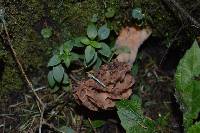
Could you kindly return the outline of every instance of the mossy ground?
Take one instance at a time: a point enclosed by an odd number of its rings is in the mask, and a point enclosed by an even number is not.
[[[5,16],[7,24],[8,29],[12,40],[12,43],[17,53],[18,57],[22,63],[28,75],[33,82],[34,86],[38,87],[46,84],[47,67],[46,66],[49,59],[51,55],[53,50],[57,47],[63,42],[73,36],[81,35],[85,33],[85,28],[93,14],[98,14],[99,18],[103,15],[105,8],[111,6],[115,8],[119,7],[119,0],[110,0],[102,1],[94,0],[80,1],[76,0],[54,1],[41,1],[29,0],[31,1],[20,0],[18,1],[10,0],[2,3],[6,11],[6,15]],[[24,80],[20,76],[20,74],[13,59],[12,55],[6,47],[1,42],[0,48],[1,52],[0,59],[3,61],[1,65],[5,69],[0,70],[2,74],[1,76],[0,91],[0,95],[5,95],[9,92],[16,91],[27,87],[24,87]],[[43,27],[44,29],[46,25],[53,28],[53,35],[51,38],[47,39],[42,38],[40,32]]]
[[[53,1],[49,0],[5,0],[0,2],[0,5],[4,6],[6,10],[6,14],[5,18],[7,23],[8,30],[14,47],[17,53],[19,60],[21,61],[26,72],[34,84],[35,88],[42,86],[47,86],[47,72],[48,74],[47,64],[54,50],[62,44],[66,40],[76,36],[85,35],[85,29],[90,19],[93,14],[98,14],[100,21],[99,23],[105,21],[104,14],[106,8],[111,7],[116,8],[116,16],[110,20],[114,26],[114,30],[117,31],[123,26],[130,25],[135,23],[131,16],[131,9],[134,7],[140,7],[146,15],[147,22],[153,29],[153,34],[143,47],[147,56],[142,61],[139,73],[136,89],[142,91],[141,95],[144,105],[146,115],[152,118],[157,118],[160,113],[165,115],[170,112],[170,118],[168,128],[166,131],[173,130],[179,132],[181,127],[176,127],[173,125],[177,124],[181,125],[181,120],[177,120],[180,112],[174,114],[172,108],[174,108],[173,103],[175,103],[172,98],[173,96],[173,77],[174,71],[179,60],[190,45],[194,40],[200,34],[199,30],[185,21],[183,16],[179,18],[180,13],[176,14],[160,0],[76,0],[57,0]],[[11,92],[25,92],[24,90],[28,91],[23,79],[21,77],[15,62],[8,48],[3,44],[4,40],[1,37],[0,44],[0,97],[5,95],[5,99],[12,99],[9,105],[14,103],[17,98],[9,97],[8,93],[15,94]],[[191,1],[187,0],[176,0],[200,22],[199,9],[199,4],[198,0]],[[41,30],[47,26],[53,28],[53,35],[48,39],[43,38],[40,33]],[[2,105],[3,112],[8,112],[7,103],[3,107]],[[167,68],[163,75],[162,69],[160,72],[160,68]],[[1,32],[3,36],[6,33]],[[179,109],[176,106],[176,111]],[[20,114],[18,110],[16,112]]]

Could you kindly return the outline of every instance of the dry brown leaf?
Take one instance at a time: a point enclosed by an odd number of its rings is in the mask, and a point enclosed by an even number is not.
[[[133,64],[137,55],[138,50],[139,48],[143,43],[151,34],[152,32],[150,28],[149,27],[144,29],[140,29],[137,27],[127,27],[122,29],[116,41],[116,46],[117,48],[124,47],[128,47],[130,49],[130,53],[120,53],[117,57],[118,61],[123,62],[127,62],[131,65]]]
[[[106,87],[105,89],[103,86],[93,79],[89,79],[80,81],[77,86],[73,86],[74,90],[73,94],[76,100],[79,104],[83,105],[91,110],[98,111],[99,109],[103,109],[106,110],[114,107],[115,105],[115,101],[121,99],[127,99],[132,93],[132,87],[135,81],[134,80],[130,73],[131,69],[131,67],[128,63],[119,62],[116,60],[108,64],[106,64],[101,67],[98,71],[99,72],[94,73],[95,78],[96,78],[102,82]]]

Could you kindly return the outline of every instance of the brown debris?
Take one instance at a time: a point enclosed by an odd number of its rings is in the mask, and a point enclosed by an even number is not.
[[[131,66],[126,63],[119,62],[115,59],[112,63],[103,65],[97,72],[93,74],[95,78],[99,80],[99,82],[92,78],[90,78],[86,80],[79,81],[76,86],[73,87],[74,89],[73,95],[78,103],[83,105],[91,110],[96,111],[100,109],[104,109],[105,110],[110,109],[115,106],[115,101],[121,99],[126,99],[131,95],[132,91],[132,87],[135,81],[134,80],[130,73],[131,69]],[[107,87],[103,87],[104,84]]]
[[[124,47],[128,47],[130,49],[130,53],[122,53],[117,56],[118,61],[122,62],[126,62],[130,64],[131,65],[133,64],[137,55],[138,50],[139,48],[143,43],[151,34],[152,32],[150,28],[141,29],[137,27],[127,27],[122,29],[116,41],[116,46],[117,48]]]

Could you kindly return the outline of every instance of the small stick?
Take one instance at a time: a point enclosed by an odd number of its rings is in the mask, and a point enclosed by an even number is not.
[[[27,85],[32,91],[36,98],[39,102],[41,105],[42,106],[44,106],[43,102],[41,100],[35,91],[33,85],[26,74],[24,69],[23,68],[23,67],[17,56],[17,54],[14,48],[13,48],[11,40],[7,29],[6,22],[4,18],[4,10],[2,9],[0,9],[0,19],[2,20],[4,29],[5,31],[8,43],[8,45],[10,48],[16,62],[19,69],[27,84]]]
[[[88,120],[94,132],[95,133],[97,133],[96,129],[94,128],[91,121],[89,117],[88,116]]]
[[[200,28],[200,23],[188,13],[185,9],[181,7],[179,3],[174,0],[163,0],[164,2],[168,4],[169,8],[170,7],[170,3],[172,3],[179,11],[180,12],[188,19],[189,19],[191,23],[193,23],[194,26],[198,28]]]
[[[43,122],[43,118],[45,107],[44,103],[42,101],[37,94],[34,88],[32,83],[29,79],[22,65],[17,56],[17,54],[14,48],[13,47],[9,34],[7,29],[6,22],[4,18],[4,13],[5,13],[4,9],[0,9],[0,20],[3,22],[3,26],[6,34],[8,45],[11,51],[12,55],[13,55],[17,65],[20,71],[26,82],[28,87],[30,88],[37,100],[36,101],[38,107],[40,111],[40,120],[39,133],[43,132],[41,130]],[[41,104],[41,109],[40,107]]]
[[[106,85],[103,83],[93,75],[89,73],[88,72],[88,77],[92,78],[94,80],[99,83],[99,84],[105,88],[106,88]]]

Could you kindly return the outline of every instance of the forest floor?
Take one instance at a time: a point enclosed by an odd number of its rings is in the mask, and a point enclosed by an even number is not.
[[[11,40],[15,50],[27,74],[37,91],[38,95],[47,106],[43,116],[45,120],[42,128],[47,132],[47,129],[53,132],[58,132],[56,128],[65,123],[77,131],[86,131],[87,126],[79,129],[83,124],[85,119],[89,121],[99,119],[104,120],[105,124],[96,131],[102,133],[124,132],[121,126],[117,115],[116,110],[101,112],[93,112],[83,107],[78,107],[74,100],[73,96],[64,91],[56,93],[52,93],[48,86],[47,77],[48,71],[47,64],[55,48],[59,47],[64,41],[76,36],[84,35],[86,27],[92,15],[97,14],[102,17],[106,8],[111,7],[117,10],[118,15],[111,20],[114,28],[114,32],[118,33],[121,28],[128,25],[130,26],[134,24],[130,16],[130,13],[133,7],[140,6],[150,18],[147,23],[152,27],[153,31],[152,35],[144,43],[140,49],[136,62],[138,71],[135,77],[136,81],[133,90],[134,94],[138,94],[142,100],[142,107],[144,110],[144,115],[152,119],[156,119],[162,116],[166,117],[165,126],[159,130],[164,133],[178,133],[183,132],[182,121],[182,114],[174,96],[175,87],[174,76],[178,62],[195,39],[200,36],[200,31],[196,24],[191,19],[175,6],[169,6],[174,4],[166,2],[168,0],[153,0],[150,4],[148,0],[110,0],[105,0],[101,1],[95,0],[83,0],[49,1],[21,0],[17,1],[13,0],[9,0],[0,2],[0,8],[4,7],[6,11],[5,18]],[[38,110],[38,104],[32,93],[28,88],[16,65],[15,61],[9,49],[5,44],[7,42],[6,38],[6,34],[0,26],[1,35],[0,42],[0,132],[5,132],[14,133],[22,131],[32,132],[39,131],[41,110]],[[191,1],[187,0],[176,0],[197,22],[200,22],[200,2],[196,0]],[[52,27],[54,32],[52,37],[48,39],[43,39],[41,35],[41,30],[46,26]]]

